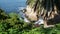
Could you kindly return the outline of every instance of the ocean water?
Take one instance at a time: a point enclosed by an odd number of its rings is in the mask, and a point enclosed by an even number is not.
[[[26,0],[0,0],[0,8],[6,11],[6,12],[10,12],[15,11],[16,12],[22,8],[26,7]]]

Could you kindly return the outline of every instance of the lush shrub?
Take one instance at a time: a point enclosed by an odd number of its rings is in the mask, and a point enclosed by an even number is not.
[[[42,25],[39,27],[33,27],[35,26],[31,23],[29,24],[20,19],[19,20],[18,14],[14,13],[10,13],[8,16],[3,10],[0,9],[0,34],[60,34],[60,24],[56,24],[55,27],[51,28],[43,28],[43,25]]]

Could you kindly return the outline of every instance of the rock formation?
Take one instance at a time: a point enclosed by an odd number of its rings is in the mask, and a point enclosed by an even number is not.
[[[32,8],[29,6],[26,7],[26,12],[25,13],[28,19],[32,21],[37,21],[37,14],[38,13],[34,12],[33,8]]]
[[[60,6],[59,2],[60,4],[59,0],[55,1],[57,0],[41,0],[43,1],[39,0],[27,0],[28,2],[27,1],[28,4],[26,8],[26,12],[24,12],[29,20],[32,21],[38,21],[40,19],[40,15],[43,19],[44,23],[44,27],[48,27],[52,26],[52,22],[50,25],[46,24],[52,21],[49,20],[54,19],[58,14],[59,16],[60,11],[59,8],[60,10]]]

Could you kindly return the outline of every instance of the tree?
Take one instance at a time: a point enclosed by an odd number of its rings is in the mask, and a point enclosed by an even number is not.
[[[20,17],[17,16],[20,16],[16,13],[14,13],[6,14],[1,8],[0,13],[0,34],[23,34],[24,31],[28,31],[32,29],[32,24],[28,24],[22,20],[21,21]]]
[[[4,11],[5,10],[0,9],[0,20],[3,20],[9,17],[8,16]]]

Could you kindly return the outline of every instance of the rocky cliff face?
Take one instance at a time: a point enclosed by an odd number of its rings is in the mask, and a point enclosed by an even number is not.
[[[40,2],[40,0],[36,0],[36,2],[35,1],[32,2],[32,0],[31,0],[31,2],[28,2],[28,4],[26,8],[26,11],[25,13],[28,19],[32,21],[36,21],[40,19],[38,18],[40,16],[43,18],[44,21],[44,26],[48,27],[47,26],[49,27],[47,24],[47,23],[51,22],[50,20],[53,19],[53,20],[56,20],[54,19],[56,15],[58,15],[58,13],[60,13],[59,11],[60,11],[59,9],[60,9],[60,5],[59,5],[59,2],[55,0],[53,1],[53,0],[47,0],[46,1],[44,0]],[[57,16],[56,18],[58,18]],[[50,21],[48,22],[48,20]],[[40,3],[42,3],[40,4]],[[40,6],[40,5],[42,5]],[[53,24],[51,23],[51,24]],[[55,3],[54,3],[55,2]],[[42,4],[43,4],[43,5]],[[38,16],[38,17],[37,17]]]
[[[26,7],[26,12],[25,13],[27,18],[32,21],[37,21],[37,14],[38,13],[34,12],[33,8],[32,8],[29,6]]]

